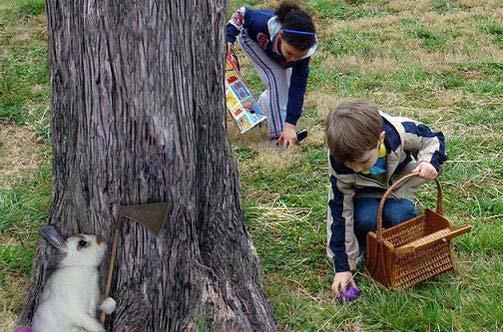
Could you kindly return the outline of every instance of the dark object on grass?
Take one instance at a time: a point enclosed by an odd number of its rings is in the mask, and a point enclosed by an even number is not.
[[[302,130],[296,133],[297,135],[297,143],[299,143],[303,140],[308,136],[308,131],[306,130]]]
[[[351,302],[358,298],[361,294],[359,290],[355,287],[349,286],[344,290],[338,293],[338,300],[341,305],[344,302]]]

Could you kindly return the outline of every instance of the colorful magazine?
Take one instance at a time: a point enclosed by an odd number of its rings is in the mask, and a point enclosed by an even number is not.
[[[234,54],[228,54],[226,63],[225,80],[226,106],[229,111],[235,120],[241,133],[245,132],[252,128],[267,118],[261,108],[255,100],[241,76],[239,70],[237,59]]]

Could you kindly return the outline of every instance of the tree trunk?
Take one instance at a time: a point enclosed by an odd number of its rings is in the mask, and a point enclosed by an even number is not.
[[[236,163],[226,136],[223,81],[224,37],[224,0],[142,1],[121,0],[93,1],[47,0],[49,51],[52,92],[52,126],[54,161],[54,197],[49,223],[57,225],[65,236],[77,233],[94,233],[104,235],[110,247],[115,221],[112,212],[114,204],[127,205],[167,201],[170,206],[166,225],[157,238],[142,226],[132,222],[125,222],[122,228],[111,294],[117,302],[117,309],[107,320],[107,330],[119,331],[275,331],[276,327],[263,290],[257,257],[245,227],[240,205],[239,186]],[[56,263],[54,250],[41,240],[25,309],[19,323],[29,325],[45,283]],[[102,278],[109,262],[108,256],[101,266]]]

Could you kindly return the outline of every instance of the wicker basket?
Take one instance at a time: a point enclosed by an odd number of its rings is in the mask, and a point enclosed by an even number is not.
[[[456,228],[452,227],[449,221],[443,214],[443,196],[440,184],[435,178],[437,186],[437,207],[436,212],[428,209],[421,215],[383,231],[382,226],[382,214],[384,203],[392,191],[419,174],[415,172],[400,179],[389,188],[382,197],[378,211],[376,232],[370,232],[367,236],[367,250],[366,269],[368,274],[375,280],[387,287],[394,289],[408,288],[419,282],[424,281],[443,272],[453,269],[453,263],[450,242],[452,238],[470,231],[472,226]]]

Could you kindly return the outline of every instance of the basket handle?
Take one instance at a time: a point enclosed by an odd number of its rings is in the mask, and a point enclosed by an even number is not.
[[[377,239],[380,243],[382,236],[382,215],[385,202],[389,195],[396,189],[406,182],[415,177],[420,175],[418,170],[405,176],[396,181],[394,184],[389,187],[382,197],[380,203],[378,210],[377,217],[377,229],[376,231]],[[436,212],[442,215],[444,211],[443,206],[443,196],[442,187],[436,177],[435,180],[437,187],[437,203]]]
[[[471,225],[467,225],[469,226],[464,226],[456,229],[452,229],[449,234],[446,235],[433,240],[434,241],[429,241],[419,244],[413,245],[409,247],[407,246],[403,247],[399,247],[395,250],[395,254],[400,255],[414,253],[425,248],[431,247],[436,244],[440,242],[446,242],[460,235],[467,233],[471,231]]]

